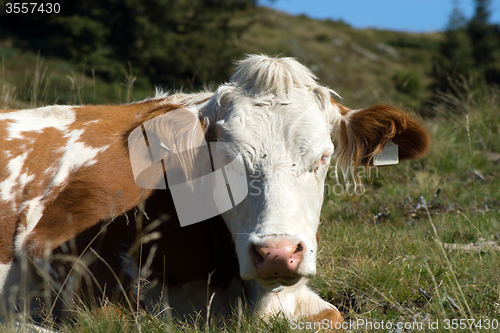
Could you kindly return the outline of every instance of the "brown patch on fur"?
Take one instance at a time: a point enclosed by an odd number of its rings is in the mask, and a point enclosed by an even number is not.
[[[0,256],[0,263],[4,264],[13,261],[13,249],[14,251],[13,245],[16,227],[16,224],[11,223],[6,225],[7,226],[2,226],[2,231],[0,234],[0,249],[1,247]]]
[[[338,153],[341,163],[346,164],[351,164],[356,168],[360,165],[367,165],[371,163],[374,156],[382,151],[386,143],[392,139],[399,147],[399,160],[422,158],[430,146],[430,138],[426,131],[420,123],[399,109],[388,105],[378,105],[367,109],[349,112],[344,120],[340,123],[340,135],[337,137],[339,149]]]
[[[335,327],[339,327],[341,331],[343,320],[342,316],[338,310],[334,309],[326,309],[319,313],[311,316],[306,317],[305,320],[312,323],[318,322],[320,323],[319,327],[324,327],[321,325],[324,319],[328,320],[328,326],[334,330],[321,330],[324,331],[339,331],[335,329]]]
[[[9,221],[9,223],[2,223],[2,232],[0,232],[0,263],[9,263],[13,258],[13,245],[17,221],[18,217],[16,212],[13,212],[5,206],[10,203],[6,203],[2,200],[0,200],[0,221]],[[0,122],[0,143],[4,148],[5,139],[7,135],[6,125],[10,122],[5,120]],[[7,176],[7,163],[5,162],[0,163],[0,180],[3,181]],[[6,161],[8,157],[5,155],[5,151],[0,151],[0,161]]]
[[[27,154],[19,175],[24,175],[34,178],[23,186],[20,182],[15,183],[10,191],[14,198],[8,201],[0,200],[0,218],[2,225],[2,233],[0,233],[0,262],[10,262],[13,258],[14,244],[16,233],[20,231],[18,227],[26,227],[27,223],[29,206],[25,205],[31,200],[42,195],[45,203],[49,203],[56,197],[58,188],[49,189],[51,185],[52,178],[46,174],[49,173],[50,163],[57,161],[62,157],[63,153],[55,148],[64,142],[63,133],[57,129],[49,127],[37,132],[23,132],[21,138],[12,138],[8,141],[7,127],[2,124],[0,132],[0,147],[2,147],[0,154],[0,180],[4,180],[11,176],[10,172],[7,167],[9,161],[15,158]],[[50,149],[37,149],[33,146],[33,142],[44,142]]]

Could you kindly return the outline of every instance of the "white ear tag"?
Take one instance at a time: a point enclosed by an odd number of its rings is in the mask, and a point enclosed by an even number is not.
[[[390,165],[398,164],[399,162],[399,147],[391,140],[390,139],[385,145],[382,152],[376,155],[373,160],[373,165],[375,166]]]

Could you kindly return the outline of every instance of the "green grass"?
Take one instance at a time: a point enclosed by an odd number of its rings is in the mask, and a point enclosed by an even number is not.
[[[323,212],[321,255],[319,260],[320,274],[313,284],[325,299],[330,299],[344,311],[346,319],[391,320],[410,322],[415,319],[432,321],[450,319],[500,319],[500,281],[499,250],[480,245],[476,251],[468,251],[459,246],[477,242],[481,245],[490,240],[497,246],[500,229],[500,169],[497,161],[492,161],[487,155],[499,152],[498,141],[500,126],[500,111],[496,100],[497,90],[483,87],[483,91],[475,91],[477,97],[466,101],[456,100],[452,110],[443,111],[440,117],[426,121],[433,140],[432,148],[427,157],[419,161],[379,169],[379,176],[368,183],[365,195],[357,197],[327,197]],[[458,249],[453,249],[447,244],[456,244]]]

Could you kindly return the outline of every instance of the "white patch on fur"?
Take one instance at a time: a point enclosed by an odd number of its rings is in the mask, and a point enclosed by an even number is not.
[[[19,155],[14,158],[10,159],[7,165],[7,169],[10,175],[4,181],[0,182],[0,198],[7,202],[13,202],[13,208],[16,209],[14,201],[16,194],[13,190],[15,186],[19,184],[21,175],[23,175],[22,178],[24,181],[24,185],[32,179],[26,174],[22,174],[23,167],[29,152],[28,150],[21,155]]]
[[[57,167],[53,166],[51,166],[47,168],[44,172],[44,174],[48,176],[51,180],[54,177],[57,172]]]
[[[18,139],[23,138],[22,133],[34,131],[39,132],[46,128],[51,127],[55,128],[61,131],[65,131],[69,125],[73,123],[76,118],[74,110],[73,109],[77,106],[64,106],[54,105],[35,109],[23,110],[1,114],[0,115],[0,120],[11,120],[8,127],[9,134],[8,135],[7,140]]]
[[[59,167],[50,187],[62,185],[67,180],[71,172],[81,167],[87,167],[93,165],[98,161],[95,158],[99,152],[105,151],[110,146],[108,145],[98,148],[87,147],[83,142],[78,141],[84,130],[78,129],[68,133],[63,137],[68,138],[67,144],[59,150],[64,153],[59,163]]]
[[[34,175],[29,175],[26,173],[22,173],[19,178],[19,182],[22,186],[23,187],[33,180],[34,179]]]
[[[83,124],[82,127],[85,126],[89,125],[90,124],[98,123],[100,120],[101,119],[99,119],[95,120],[89,121]]]
[[[34,229],[38,222],[41,218],[45,207],[42,203],[43,196],[39,196],[25,202],[21,205],[20,210],[21,211],[26,209],[25,222],[26,223],[22,223],[18,226],[17,233],[14,243],[16,252],[20,254],[24,246],[24,242],[29,233]]]

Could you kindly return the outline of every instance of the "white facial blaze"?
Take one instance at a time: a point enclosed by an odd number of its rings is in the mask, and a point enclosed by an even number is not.
[[[333,148],[331,137],[332,125],[332,115],[340,116],[338,109],[334,109],[330,101],[331,91],[317,84],[313,75],[303,66],[291,59],[271,59],[266,57],[254,56],[242,61],[230,83],[220,87],[203,112],[216,125],[215,130],[219,141],[233,143],[242,155],[247,169],[248,189],[249,193],[243,202],[223,215],[235,241],[240,267],[240,275],[245,279],[255,279],[266,289],[279,290],[279,282],[267,284],[258,278],[256,268],[252,261],[250,250],[253,245],[263,246],[277,237],[287,239],[288,244],[299,244],[303,247],[297,272],[299,276],[310,277],[314,275],[317,248],[316,237],[322,203],[327,166],[322,157],[331,155]]]
[[[304,247],[304,251],[298,273],[303,276],[311,277],[316,273],[315,265],[317,250],[316,235],[323,196],[324,173],[320,175],[307,171],[295,175],[293,171],[267,169],[260,177],[253,178],[254,186],[243,205],[236,207],[232,216],[231,224],[236,232],[236,242],[237,252],[242,255],[240,259],[241,274],[243,278],[255,278],[255,269],[247,256],[249,244],[262,244],[275,236],[285,237]]]

